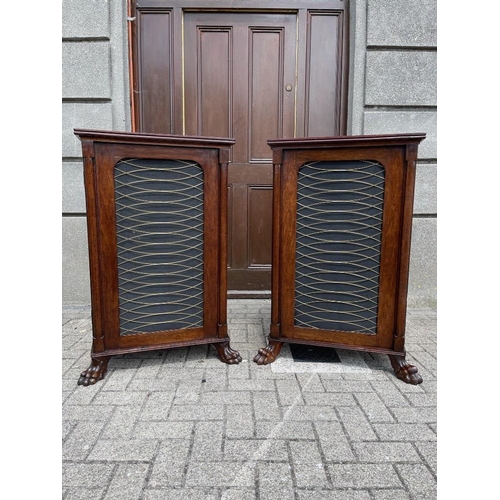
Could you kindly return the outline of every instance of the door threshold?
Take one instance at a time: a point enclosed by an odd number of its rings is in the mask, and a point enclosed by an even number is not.
[[[227,294],[229,299],[271,299],[271,290],[228,290]]]

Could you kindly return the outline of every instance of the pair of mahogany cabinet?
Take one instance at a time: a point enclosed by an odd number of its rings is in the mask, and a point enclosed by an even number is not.
[[[227,193],[229,152],[233,139],[74,129],[82,144],[89,252],[93,335],[90,367],[81,374],[78,384],[86,386],[103,379],[111,356],[122,354],[212,343],[221,361],[236,365],[242,358],[230,345],[227,324],[227,266],[228,220]],[[416,368],[406,362],[404,345],[411,230],[417,149],[425,134],[280,139],[267,141],[273,152],[273,196],[271,325],[267,345],[260,349],[253,360],[261,366],[277,359],[284,342],[359,350],[389,355],[396,376],[411,385],[423,382]]]

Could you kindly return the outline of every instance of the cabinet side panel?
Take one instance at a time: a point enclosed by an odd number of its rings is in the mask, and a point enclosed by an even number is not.
[[[87,230],[89,254],[89,259],[92,309],[93,339],[92,352],[96,353],[104,351],[104,343],[102,323],[101,294],[101,279],[99,271],[99,249],[96,202],[95,175],[95,171],[93,153],[93,146],[88,143],[84,143],[83,147],[84,159],[84,175],[86,202],[87,220]]]

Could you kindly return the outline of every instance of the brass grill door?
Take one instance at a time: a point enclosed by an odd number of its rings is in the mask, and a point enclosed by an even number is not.
[[[384,190],[384,168],[378,162],[364,161],[321,161],[306,164],[299,169],[297,187],[295,325],[305,327],[376,334],[379,286]]]
[[[117,242],[120,325],[120,335],[199,327],[203,327],[203,170],[196,162],[155,159],[133,158],[120,161],[114,168]]]

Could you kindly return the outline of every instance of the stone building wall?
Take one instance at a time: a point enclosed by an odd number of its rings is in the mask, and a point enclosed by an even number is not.
[[[408,302],[410,307],[436,306],[437,294],[437,104],[437,25],[436,0],[356,0],[351,2],[351,11],[350,126],[350,134],[375,134],[425,132],[428,136],[420,145],[416,180]]]
[[[126,34],[126,3],[122,0],[63,0],[62,11],[62,223],[63,258],[62,267],[63,304],[71,305],[90,304],[90,295],[83,173],[83,166],[80,140],[73,133],[73,128],[86,128],[108,130],[130,130],[127,41]]]

